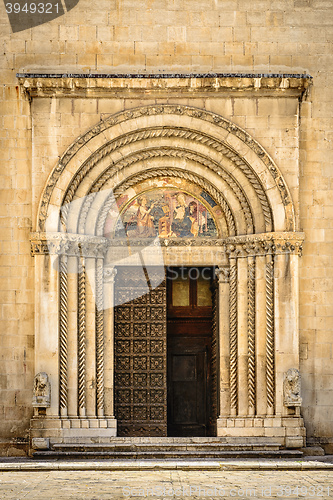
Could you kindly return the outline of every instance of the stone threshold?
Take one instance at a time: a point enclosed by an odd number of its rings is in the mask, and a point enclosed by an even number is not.
[[[333,470],[333,463],[325,463],[314,460],[303,461],[299,460],[273,460],[267,459],[253,460],[249,459],[245,460],[240,459],[236,460],[225,460],[221,461],[213,460],[122,460],[117,461],[105,459],[101,460],[54,460],[18,459],[0,460],[0,472],[19,471],[28,471],[32,472],[51,471],[98,471],[103,470],[107,471],[152,470],[219,470],[223,471],[248,470],[258,470],[262,471],[267,470]]]

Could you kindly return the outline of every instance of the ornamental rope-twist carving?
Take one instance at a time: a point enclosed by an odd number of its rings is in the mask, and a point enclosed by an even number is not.
[[[67,411],[68,403],[68,395],[67,364],[67,355],[68,333],[68,285],[67,262],[67,256],[64,255],[59,257],[60,273],[60,318],[59,352],[59,396],[60,410]]]
[[[286,189],[282,190],[279,186],[277,180],[280,179],[281,175],[276,166],[268,155],[258,143],[244,131],[240,129],[234,124],[220,116],[213,113],[187,106],[164,105],[159,107],[153,106],[146,106],[133,109],[131,112],[121,112],[108,118],[102,122],[90,129],[70,146],[63,155],[53,171],[43,194],[39,214],[39,226],[40,230],[44,230],[45,222],[47,217],[48,209],[53,190],[59,178],[69,162],[82,147],[94,137],[113,126],[127,120],[139,118],[139,117],[159,114],[170,115],[181,115],[199,118],[207,122],[212,123],[235,135],[257,155],[258,155],[268,168],[273,177],[280,192],[283,204],[291,210],[286,209],[287,223],[288,230],[294,229],[293,208],[289,193]]]
[[[86,405],[86,394],[85,390],[86,380],[85,373],[86,375],[86,280],[85,259],[83,258],[81,264],[79,260],[79,264],[80,268],[78,278],[78,405],[80,409],[85,409]]]
[[[98,415],[104,414],[104,315],[103,286],[103,262],[101,259],[97,259],[96,266],[96,318],[95,322],[96,330],[96,394]]]
[[[83,204],[80,217],[81,221],[79,228],[80,232],[84,231],[84,224],[90,207],[94,200],[94,196],[91,196],[91,193],[96,193],[102,190],[106,182],[110,179],[115,178],[115,175],[122,169],[139,161],[159,157],[168,157],[185,158],[188,160],[194,161],[208,167],[227,183],[234,192],[241,206],[246,222],[248,233],[254,233],[254,223],[252,214],[249,203],[241,188],[237,182],[217,164],[211,160],[203,156],[184,149],[178,150],[171,148],[153,148],[144,150],[129,156],[113,165],[112,173],[108,167],[93,184],[88,193],[88,195]],[[66,208],[69,207],[67,203]]]
[[[128,179],[113,191],[113,195],[108,198],[101,210],[98,216],[97,225],[97,234],[102,234],[107,215],[114,201],[113,198],[117,199],[125,191],[130,187],[141,181],[151,178],[162,177],[164,176],[182,178],[201,186],[204,189],[212,196],[221,207],[224,212],[228,228],[229,234],[236,234],[236,228],[234,218],[229,206],[220,192],[213,186],[198,175],[175,169],[162,168],[160,169],[151,169],[135,175]],[[80,220],[80,226],[83,224]]]
[[[61,218],[62,224],[66,227],[67,219],[70,205],[68,204],[73,200],[76,190],[84,178],[95,165],[106,156],[116,150],[130,143],[148,139],[164,137],[170,138],[175,137],[198,142],[214,149],[233,161],[249,180],[260,201],[262,208],[266,225],[266,230],[272,230],[272,216],[270,207],[265,193],[256,175],[245,161],[241,158],[229,147],[209,136],[187,129],[167,128],[145,130],[128,134],[110,142],[99,149],[92,158],[88,159],[81,167],[75,176],[65,195],[62,203]],[[206,159],[204,164],[216,172],[218,169],[219,175],[229,178],[225,182],[233,182],[233,188],[236,186],[232,176],[228,175],[224,170],[213,162]],[[113,170],[125,167],[122,159],[117,163],[118,167],[113,166]],[[189,153],[196,154],[193,152],[189,151]]]
[[[267,396],[267,407],[273,409],[274,407],[274,389],[275,391],[274,374],[275,367],[274,358],[274,348],[275,350],[274,336],[274,265],[273,256],[270,254],[266,256],[266,374]]]
[[[238,347],[237,336],[238,332],[237,325],[237,259],[230,259],[230,295],[229,299],[230,329],[230,404],[234,414],[237,414],[238,398],[238,387],[237,383],[238,371],[237,353]]]
[[[255,265],[255,257],[249,257],[248,260],[248,388],[249,408],[254,409],[255,407],[256,396],[255,385]]]

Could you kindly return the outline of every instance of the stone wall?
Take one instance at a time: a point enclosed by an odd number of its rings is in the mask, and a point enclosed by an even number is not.
[[[227,99],[191,102],[195,106],[219,113],[242,127],[261,143],[282,171],[289,185],[297,211],[297,230],[305,232],[304,252],[300,264],[300,340],[303,389],[303,414],[309,438],[327,440],[332,436],[333,375],[332,352],[333,203],[332,186],[333,93],[331,89],[333,53],[333,0],[254,0],[250,3],[243,0],[105,0],[97,3],[81,0],[73,10],[49,23],[12,34],[4,6],[0,5],[2,39],[1,64],[1,224],[2,255],[0,276],[1,304],[0,415],[1,423],[0,436],[5,443],[18,438],[26,438],[31,414],[32,383],[34,375],[34,294],[33,289],[34,261],[30,254],[29,233],[36,228],[36,213],[42,189],[58,158],[77,136],[105,116],[140,104],[137,99],[65,99],[60,102],[55,99],[26,100],[16,77],[17,72],[48,73],[174,73],[178,72],[307,73],[313,76],[313,84],[305,101],[299,107],[287,100]],[[189,99],[176,96],[160,102],[187,104]],[[32,111],[34,119],[33,127],[34,147],[32,151]],[[299,179],[296,166],[299,161]],[[298,151],[298,126],[300,139]]]

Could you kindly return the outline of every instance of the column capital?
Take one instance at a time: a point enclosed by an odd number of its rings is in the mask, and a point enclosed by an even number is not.
[[[218,278],[218,282],[221,283],[229,283],[230,271],[229,267],[224,267],[220,266],[222,267],[218,267],[215,269],[215,273]]]
[[[103,275],[104,279],[104,283],[113,283],[117,274],[117,270],[114,266],[113,268],[104,268]]]

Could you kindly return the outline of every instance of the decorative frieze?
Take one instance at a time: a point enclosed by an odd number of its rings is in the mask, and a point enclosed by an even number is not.
[[[31,253],[33,256],[38,255],[63,255],[79,257],[96,257],[94,258],[104,257],[110,244],[110,241],[102,237],[89,236],[67,233],[50,233],[31,233],[30,239],[31,243]]]
[[[165,247],[218,247],[230,256],[237,258],[243,258],[271,254],[292,254],[301,256],[304,233],[292,232],[272,232],[267,233],[248,235],[242,235],[223,239],[213,238],[169,238],[139,239],[117,238],[109,239],[102,237],[64,233],[31,233],[30,239],[31,243],[31,252],[33,256],[50,254],[74,256],[95,257],[104,257],[109,247],[126,247],[130,244],[132,251],[136,247],[144,247],[151,245]]]

